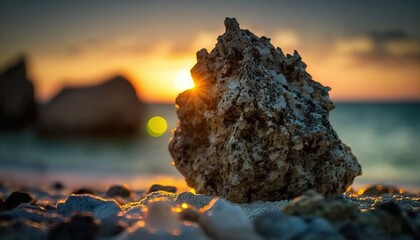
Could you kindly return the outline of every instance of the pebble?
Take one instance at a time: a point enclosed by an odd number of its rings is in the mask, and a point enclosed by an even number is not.
[[[123,185],[112,185],[107,191],[105,195],[107,197],[117,197],[117,196],[125,198],[129,197],[133,195],[133,192],[127,187],[129,186]]]
[[[88,188],[82,188],[78,189],[72,192],[72,194],[89,194],[93,195],[94,193],[94,191],[92,189]]]
[[[158,192],[154,192],[150,193],[147,195],[137,203],[135,204],[138,205],[147,205],[149,201],[153,201],[156,199],[166,200],[172,202],[177,198],[177,195],[173,193],[162,191],[156,191]]]
[[[6,210],[6,206],[4,201],[3,198],[0,198],[0,212]]]
[[[32,221],[41,223],[42,222],[56,222],[61,220],[61,218],[56,214],[48,214],[43,212],[30,209],[22,209],[16,208],[8,211],[4,211],[0,213],[0,219],[3,220],[24,219]]]
[[[246,204],[234,204],[223,199],[187,192],[177,194],[161,191],[150,193],[138,202],[126,198],[128,203],[121,205],[114,201],[87,194],[78,195],[74,194],[63,200],[54,195],[54,190],[50,189],[49,196],[44,196],[43,190],[28,187],[27,193],[31,196],[43,196],[44,199],[34,199],[9,210],[0,211],[0,239],[94,239],[131,240],[138,239],[151,240],[192,239],[196,240],[207,239],[223,240],[228,239],[257,239],[412,239],[420,239],[420,215],[414,210],[419,203],[419,196],[401,195],[373,197],[339,196],[324,197],[312,191],[291,201],[265,202],[257,202]],[[361,210],[362,204],[367,204],[370,208]]]
[[[95,217],[100,218],[104,218],[112,214],[118,213],[122,210],[120,206],[116,201],[112,200],[106,200],[99,197],[94,196],[86,194],[84,195],[74,195],[74,194],[67,198],[65,202],[59,203],[57,205],[57,212],[64,216],[69,216],[75,212],[89,212],[93,213]]]
[[[298,217],[282,214],[279,209],[278,211],[272,211],[266,212],[260,215],[254,219],[254,223],[256,231],[266,239],[290,239],[295,236],[302,233],[307,229],[307,225],[303,219]]]
[[[390,195],[398,194],[400,191],[397,187],[388,185],[374,185],[365,189],[361,195],[362,197],[371,196],[380,196],[386,194],[392,194]]]
[[[196,225],[185,225],[180,228],[180,232],[178,236],[174,239],[186,239],[205,240],[209,240],[209,239],[206,235],[203,230]]]
[[[126,210],[118,215],[121,217],[127,222],[131,224],[138,221],[139,220],[143,220],[148,210],[146,206],[142,205],[137,205],[126,209],[124,209]]]
[[[128,211],[132,214],[136,210],[140,210],[140,214],[144,214],[144,218],[140,218],[132,228],[127,229],[120,239],[126,239],[131,240],[138,239],[155,240],[186,239],[203,240],[208,239],[202,229],[196,224],[195,225],[189,222],[182,222],[182,217],[180,216],[182,212],[174,211],[175,201],[171,202],[164,198],[163,199],[157,198],[147,202],[147,211],[146,211],[138,206]],[[197,211],[196,214],[200,215]]]
[[[166,186],[158,184],[153,184],[150,188],[148,192],[149,193],[150,193],[158,191],[163,191],[168,192],[175,193],[177,192],[177,188],[174,186]]]
[[[200,214],[197,209],[193,208],[195,207],[188,206],[180,212],[180,219],[183,221],[198,222],[200,217]]]
[[[12,192],[7,199],[6,198],[5,205],[7,210],[10,210],[18,206],[23,203],[27,203],[33,200],[34,198],[28,193],[27,192],[15,191],[16,192]]]
[[[244,211],[238,206],[223,199],[218,198],[214,198],[209,205],[201,209],[202,213],[199,220],[200,225],[210,237],[214,239],[227,240],[257,240],[262,238],[255,232],[253,225],[251,221],[246,215]]]
[[[60,191],[64,189],[65,187],[63,183],[58,181],[56,182],[55,182],[51,185],[51,189],[58,191]]]
[[[101,219],[115,214],[120,212],[122,210],[119,204],[114,200],[107,200],[107,201],[102,204],[101,204],[94,208],[93,213],[94,217]]]
[[[212,199],[213,198],[202,194],[194,194],[190,192],[182,192],[176,196],[175,201],[179,204],[186,203],[189,205],[193,206],[198,209],[203,207],[209,204]]]
[[[152,201],[147,204],[148,212],[147,210],[145,218],[147,226],[152,228],[159,229],[167,229],[176,228],[179,222],[178,220],[178,216],[173,210],[172,212],[173,203],[165,200],[155,200],[157,201]]]
[[[118,220],[117,220],[113,217],[109,217],[102,219],[99,226],[99,236],[102,237],[111,237],[117,235],[123,231],[128,227],[128,224],[125,222]]]
[[[345,239],[339,232],[334,229],[328,221],[323,218],[317,217],[313,218],[311,218],[305,219],[307,223],[307,227],[305,231],[296,236],[296,239],[317,239],[321,240],[325,239],[332,240],[343,240]]]
[[[347,239],[358,239],[362,234],[361,230],[360,229],[357,224],[353,222],[349,222],[341,227],[339,230],[340,233]]]
[[[72,216],[68,222],[62,222],[57,225],[53,228],[51,230],[48,235],[48,240],[70,240],[74,239],[87,240],[96,240],[99,232],[99,228],[97,224],[92,216],[87,214],[77,214]]]
[[[319,217],[313,217],[309,218],[306,218],[305,221],[308,225],[309,228],[313,228],[318,230],[316,231],[325,232],[335,232],[335,230],[332,226],[326,219]]]
[[[7,222],[1,222],[0,227],[0,239],[9,240],[24,240],[28,239],[33,240],[45,240],[47,235],[47,226],[28,220],[22,219],[15,219]]]
[[[181,225],[177,228],[175,228],[170,231],[164,231],[151,229],[146,227],[140,226],[135,227],[134,230],[130,230],[130,233],[117,238],[117,240],[140,240],[138,239],[145,240],[210,240],[205,234],[199,227],[191,225]]]
[[[350,200],[346,199],[339,195],[335,195],[323,198],[323,196],[313,191],[309,191],[301,196],[296,198],[283,208],[283,212],[287,214],[295,215],[300,216],[312,216],[323,217],[331,221],[335,221],[341,219],[351,219],[354,213],[357,212],[357,205]]]
[[[387,202],[376,204],[376,208],[387,212],[397,217],[401,217],[403,214],[403,212],[401,208],[393,201],[389,201]]]

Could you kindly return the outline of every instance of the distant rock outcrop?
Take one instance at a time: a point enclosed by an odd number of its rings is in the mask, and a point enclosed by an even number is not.
[[[197,193],[221,196],[233,202],[248,202],[260,200],[270,201],[294,198],[311,189],[326,195],[344,192],[356,176],[361,174],[361,167],[348,146],[343,144],[329,122],[329,112],[335,107],[328,94],[330,89],[313,80],[305,70],[306,65],[298,53],[284,55],[280,48],[275,48],[266,37],[259,38],[249,31],[240,29],[238,22],[234,19],[227,18],[225,22],[226,32],[220,36],[214,49],[209,54],[205,48],[197,52],[197,63],[191,71],[196,87],[180,94],[176,100],[179,124],[169,145],[169,149],[176,167],[185,177],[188,185],[196,189]]]
[[[138,98],[135,90],[128,80],[121,76],[117,76],[101,84],[96,86],[76,88],[65,88],[55,97],[49,102],[40,108],[38,112],[37,126],[37,132],[44,135],[85,135],[92,136],[134,135],[138,134],[143,118],[145,106]]]
[[[0,74],[0,130],[11,130],[24,127],[34,121],[36,110],[36,104],[34,98],[34,88],[32,82],[27,76],[26,62],[24,58],[20,58],[19,60],[9,66],[3,71]]]

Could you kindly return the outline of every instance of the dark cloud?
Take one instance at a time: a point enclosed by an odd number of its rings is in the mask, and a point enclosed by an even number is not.
[[[124,39],[116,37],[114,38],[101,38],[89,38],[64,46],[52,48],[48,49],[45,53],[47,53],[50,55],[56,56],[73,58],[74,57],[81,57],[85,55],[90,54],[93,52],[101,53],[105,55],[115,56],[118,55],[137,55],[148,54],[152,50],[156,43],[152,42],[145,42],[138,39]]]
[[[117,55],[123,55],[127,56],[136,55],[146,55],[155,49],[161,47],[162,41],[149,41],[145,42],[140,39],[133,38],[129,39],[113,38],[115,39],[103,38],[90,38],[83,41],[76,45],[71,45],[64,48],[61,52],[62,55],[66,57],[77,57],[91,51],[95,51],[114,56]],[[168,44],[168,53],[172,55],[182,55],[191,52],[191,41],[183,41],[179,42],[173,41]]]
[[[405,31],[394,29],[396,30],[377,31],[371,31],[371,32],[367,34],[371,40],[372,40],[377,43],[385,43],[390,41],[394,41],[405,40],[410,39],[410,38],[407,33],[403,32]]]
[[[81,47],[77,45],[70,45],[66,47],[65,47],[63,51],[63,55],[67,57],[78,57],[84,54],[85,50]]]
[[[354,54],[362,59],[360,60],[380,63],[397,61],[410,62],[420,62],[420,39],[412,37],[404,31],[400,30],[387,30],[385,31],[372,31],[366,34],[367,39],[372,43],[372,50],[365,52],[357,52]]]

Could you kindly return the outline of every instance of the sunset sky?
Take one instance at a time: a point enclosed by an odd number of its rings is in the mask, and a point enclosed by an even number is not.
[[[287,54],[297,49],[308,66],[308,72],[318,81],[332,88],[331,97],[338,101],[368,101],[420,100],[420,1],[254,1],[67,1],[0,1],[0,66],[4,66],[22,53],[28,57],[30,75],[34,82],[38,98],[44,100],[53,96],[64,86],[91,85],[114,74],[123,74],[132,81],[142,99],[149,102],[173,102],[177,94],[188,86],[188,71],[195,63],[195,52],[203,48],[212,49],[218,36],[224,32],[223,22],[225,17],[236,17],[242,28],[247,28],[259,36],[264,35],[271,38],[273,45],[281,47]]]

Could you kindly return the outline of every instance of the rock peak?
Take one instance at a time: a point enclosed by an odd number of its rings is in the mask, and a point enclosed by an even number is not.
[[[230,18],[226,17],[224,23],[226,30],[226,32],[231,32],[229,31],[236,32],[240,30],[240,28],[239,24],[236,19],[237,18]]]
[[[27,75],[27,70],[25,57],[20,56],[7,66],[4,70],[0,70],[0,129],[16,129],[24,127],[33,122],[36,114],[36,104],[34,96],[34,87],[31,80]]]
[[[6,69],[2,71],[0,71],[0,74],[13,73],[18,73],[22,74],[23,77],[26,77],[27,69],[27,64],[26,57],[23,55],[19,55],[14,61],[8,65]]]

